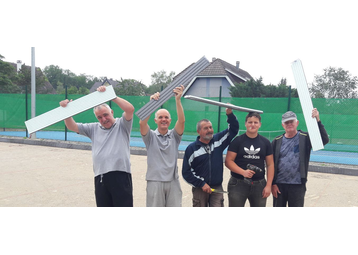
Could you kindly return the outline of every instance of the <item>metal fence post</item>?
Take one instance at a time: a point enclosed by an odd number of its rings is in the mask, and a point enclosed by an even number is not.
[[[218,128],[217,132],[220,132],[220,124],[221,106],[219,106],[218,115]],[[220,86],[219,91],[219,102],[223,101],[221,100],[222,94],[222,86]]]
[[[287,111],[290,111],[291,95],[291,86],[289,86],[288,89],[288,106]]]

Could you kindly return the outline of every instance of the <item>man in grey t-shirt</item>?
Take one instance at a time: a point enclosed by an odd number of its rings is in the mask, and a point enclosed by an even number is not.
[[[178,119],[175,125],[174,129],[169,130],[171,119],[169,112],[165,109],[161,109],[156,112],[154,121],[157,125],[156,131],[150,130],[148,123],[150,116],[145,119],[140,121],[140,130],[142,137],[147,149],[147,172],[146,176],[147,184],[147,194],[146,205],[149,207],[165,207],[174,206],[179,207],[182,203],[182,193],[179,181],[177,162],[178,154],[178,147],[180,143],[182,135],[184,131],[185,119],[183,108],[181,102],[181,98],[184,88],[183,84],[179,87],[176,87],[173,91],[175,94],[176,106]],[[160,95],[159,91],[150,97],[150,99],[158,100]]]
[[[134,109],[133,105],[120,97],[111,100],[118,105],[124,112],[121,118],[114,118],[114,111],[106,104],[102,104],[98,106],[94,107],[94,113],[99,122],[86,124],[76,123],[72,117],[65,119],[65,123],[68,129],[75,132],[90,138],[92,142],[92,148],[93,168],[95,176],[95,191],[96,203],[98,207],[121,206],[132,207],[133,203],[132,182],[129,157],[130,157],[130,151],[129,146],[130,142],[130,134],[132,126]],[[67,99],[60,102],[61,107],[66,107],[70,101]],[[101,86],[96,90],[103,93],[106,89],[106,86]]]

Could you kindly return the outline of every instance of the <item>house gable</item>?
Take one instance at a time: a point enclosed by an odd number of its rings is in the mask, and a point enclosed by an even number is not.
[[[97,88],[104,85],[104,86],[108,86],[112,85],[114,89],[115,87],[116,89],[119,85],[119,83],[118,82],[113,80],[114,79],[110,79],[104,78],[106,79],[102,82],[98,82],[94,83],[95,84],[91,87],[90,92],[91,93],[97,91]]]
[[[237,83],[242,83],[253,78],[249,73],[241,69],[237,66],[232,65],[220,59],[213,59],[210,65],[204,69],[204,70],[197,74],[195,78],[189,83],[184,92],[183,95],[187,94],[202,97],[219,97],[220,91],[220,87],[222,88],[221,95],[223,97],[231,97],[230,92],[230,87]]]

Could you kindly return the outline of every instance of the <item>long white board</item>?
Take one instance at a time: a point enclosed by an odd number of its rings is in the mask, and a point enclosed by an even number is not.
[[[96,106],[116,98],[116,95],[112,86],[107,86],[105,92],[100,92],[96,91],[71,102],[65,107],[59,107],[35,117],[25,122],[25,124],[29,133],[30,134],[61,121],[92,108]]]
[[[318,126],[316,118],[312,118],[312,114],[313,106],[312,101],[310,96],[306,79],[305,75],[301,61],[298,59],[291,63],[291,65],[300,101],[306,124],[308,130],[309,136],[312,146],[313,151],[320,150],[324,148]]]
[[[190,95],[185,95],[184,98],[193,100],[218,106],[220,106],[236,110],[246,112],[256,112],[262,114],[263,112],[264,111],[252,109],[238,106],[226,103],[215,101],[194,96]]]

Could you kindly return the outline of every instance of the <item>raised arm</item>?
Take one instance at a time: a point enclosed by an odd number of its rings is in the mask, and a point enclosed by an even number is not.
[[[125,119],[129,121],[130,120],[133,118],[134,110],[134,108],[132,104],[126,100],[117,96],[116,98],[111,101],[115,103],[124,111],[124,115]],[[106,90],[106,86],[99,86],[101,87],[97,88],[97,91],[102,92],[103,92]]]
[[[315,107],[312,111],[312,118],[316,118],[318,125],[321,136],[322,141],[325,146],[329,141],[329,137],[326,130],[325,130],[324,126],[321,122],[319,115],[319,112]]]
[[[77,124],[71,116],[70,118],[68,118],[64,120],[65,124],[68,129],[77,133],[79,132]],[[66,107],[68,103],[72,102],[72,98],[71,100],[66,99],[60,102],[60,104],[61,107]]]
[[[174,128],[179,135],[182,135],[184,131],[185,125],[185,117],[183,107],[181,103],[181,97],[184,90],[184,86],[182,84],[180,87],[176,87],[173,91],[175,94],[176,106],[178,119],[176,123]]]
[[[143,134],[143,136],[147,134],[150,128],[148,124],[148,123],[150,116],[148,116],[145,120],[141,120],[139,121],[140,127],[140,132],[142,136]],[[150,100],[155,99],[153,100],[158,100],[160,95],[159,91],[158,93],[157,91],[156,93],[150,96]]]
[[[140,131],[141,135],[145,136],[148,132],[150,128],[148,124],[148,121],[150,117],[149,115],[145,120],[141,120],[139,121],[140,127]]]
[[[229,141],[230,141],[236,136],[239,131],[239,123],[236,117],[233,113],[232,109],[228,108],[226,108],[227,121],[229,125],[229,129],[230,135]]]

